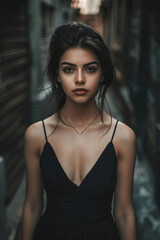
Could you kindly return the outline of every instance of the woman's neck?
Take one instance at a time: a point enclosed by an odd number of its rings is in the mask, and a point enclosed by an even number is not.
[[[76,126],[80,126],[91,120],[97,115],[99,110],[96,104],[95,100],[92,102],[83,104],[71,103],[67,101],[66,102],[61,110],[69,122],[78,125]]]

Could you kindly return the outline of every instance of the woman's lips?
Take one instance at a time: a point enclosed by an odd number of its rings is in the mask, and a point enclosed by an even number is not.
[[[86,94],[88,90],[84,89],[75,89],[74,92],[76,95],[82,95]]]

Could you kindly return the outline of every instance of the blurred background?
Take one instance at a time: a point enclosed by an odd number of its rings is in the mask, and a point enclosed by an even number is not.
[[[55,111],[55,104],[54,100],[48,103],[48,99],[51,92],[46,77],[42,77],[47,58],[49,41],[55,28],[62,24],[73,20],[87,23],[102,35],[111,52],[114,63],[116,67],[117,79],[109,94],[108,99],[113,116],[124,122],[135,130],[137,137],[137,154],[134,178],[134,204],[136,215],[138,240],[160,240],[160,234],[160,0],[154,0],[42,0],[6,0],[0,2],[0,240],[18,240],[20,229],[22,211],[25,193],[25,170],[23,154],[24,132],[30,124],[50,115]]]

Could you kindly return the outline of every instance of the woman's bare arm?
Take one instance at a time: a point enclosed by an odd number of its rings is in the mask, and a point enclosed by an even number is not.
[[[119,232],[121,239],[122,240],[136,240],[136,227],[134,210],[132,200],[133,182],[133,178],[135,162],[135,151],[136,153],[135,144],[136,140],[135,139],[135,135],[133,131],[128,127],[120,122],[119,127],[119,131],[117,131],[117,139],[118,161],[117,184],[116,186],[114,206],[114,213],[115,219]]]
[[[26,194],[23,212],[22,221],[22,230],[21,235],[22,235],[21,239],[24,240],[30,240],[32,239],[35,226],[42,212],[43,208],[43,191],[41,175],[39,164],[39,148],[38,135],[40,131],[40,125],[38,128],[38,124],[35,124],[30,126],[27,130],[25,134],[25,142],[24,153],[26,169]]]

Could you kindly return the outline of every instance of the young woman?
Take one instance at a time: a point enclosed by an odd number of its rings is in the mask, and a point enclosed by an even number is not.
[[[99,34],[83,23],[74,22],[60,26],[56,29],[51,39],[49,51],[49,60],[47,68],[48,75],[52,86],[52,90],[56,97],[57,109],[56,113],[45,119],[30,126],[27,130],[25,136],[25,153],[27,185],[22,224],[22,240],[109,240],[136,240],[135,219],[132,201],[132,193],[133,177],[135,158],[135,135],[131,128],[120,122],[103,111],[105,104],[105,96],[115,77],[115,71],[108,50]],[[47,206],[42,215],[43,205],[43,186],[47,195]],[[114,200],[112,205],[113,195],[114,193]]]

